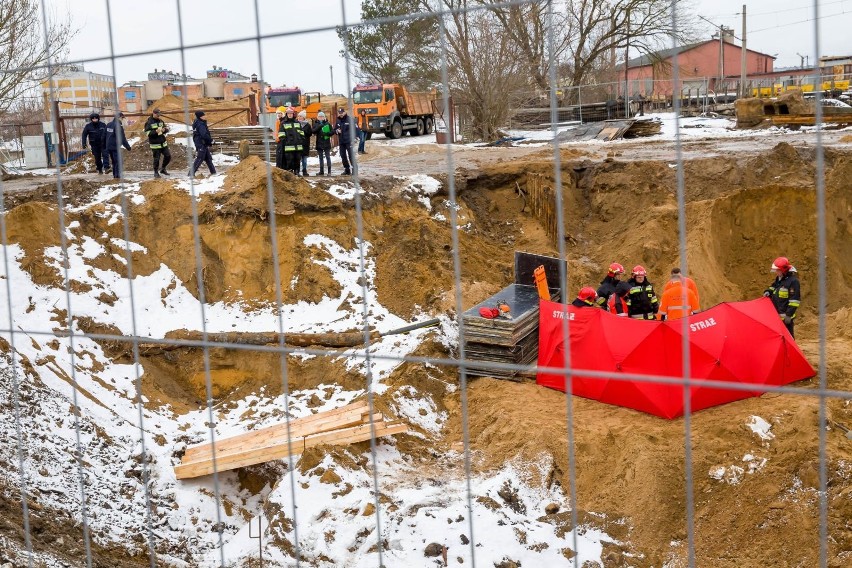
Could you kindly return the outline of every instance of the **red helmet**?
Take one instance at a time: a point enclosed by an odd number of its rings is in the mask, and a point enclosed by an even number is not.
[[[625,270],[624,271],[624,267],[620,264],[615,262],[609,265],[609,273],[616,275],[623,274]]]
[[[640,265],[636,265],[632,270],[632,275],[635,276],[639,275],[646,276],[646,271],[644,267]]]
[[[786,272],[791,268],[791,264],[787,257],[777,257],[773,262],[771,267],[771,271],[775,271],[780,270]]]
[[[592,301],[596,299],[597,295],[595,289],[591,287],[588,286],[581,288],[578,294],[578,299],[585,301]]]

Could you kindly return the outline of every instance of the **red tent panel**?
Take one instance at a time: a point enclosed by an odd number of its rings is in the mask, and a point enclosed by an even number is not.
[[[761,391],[722,389],[700,384],[701,379],[742,384],[781,385],[811,377],[815,372],[787,331],[768,298],[753,301],[724,303],[685,319],[665,322],[626,319],[596,308],[578,308],[553,302],[541,302],[539,340],[539,367],[566,369],[564,333],[567,318],[569,333],[571,381],[568,387],[573,394],[670,418],[683,415],[683,386],[619,378],[623,374],[683,377],[683,338],[686,333],[689,351],[690,379],[699,382],[690,386],[690,404],[693,411],[761,394]],[[538,384],[566,391],[565,374],[538,372]],[[582,371],[611,373],[607,378],[590,377]]]

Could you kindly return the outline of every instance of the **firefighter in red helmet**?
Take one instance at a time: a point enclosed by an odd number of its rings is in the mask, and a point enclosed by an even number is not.
[[[630,287],[625,299],[628,309],[628,314],[630,318],[651,320],[655,319],[659,308],[659,301],[657,297],[653,286],[647,278],[647,272],[643,266],[638,265],[633,268],[631,274],[631,278],[627,282]]]
[[[595,289],[589,286],[587,286],[580,289],[576,298],[571,305],[577,307],[596,307],[596,301],[597,295]]]
[[[630,287],[625,282],[620,280],[620,275],[626,271],[620,263],[613,262],[609,266],[607,275],[601,282],[599,287],[596,292],[597,296],[597,305],[603,309],[621,316],[626,316],[627,312],[626,304],[624,299]]]
[[[794,337],[794,320],[801,300],[800,291],[800,284],[796,274],[796,270],[792,265],[787,257],[777,257],[771,265],[771,270],[777,275],[774,281],[764,292],[764,296],[769,297],[772,301],[775,308],[790,334]]]

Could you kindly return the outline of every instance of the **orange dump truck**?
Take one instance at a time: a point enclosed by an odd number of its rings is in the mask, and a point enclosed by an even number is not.
[[[318,111],[323,110],[322,95],[317,92],[313,92],[303,93],[299,87],[272,87],[267,90],[267,112],[274,113],[277,108],[292,106],[297,113],[302,110],[306,111],[307,118],[312,120],[316,118]]]
[[[376,84],[374,85],[358,85],[353,89],[352,97],[355,119],[363,126],[365,122],[368,138],[374,133],[384,133],[387,138],[400,138],[406,131],[413,136],[433,133],[434,121],[431,93],[422,92],[409,92],[404,86],[397,84]],[[365,121],[361,115],[361,110],[365,111]]]

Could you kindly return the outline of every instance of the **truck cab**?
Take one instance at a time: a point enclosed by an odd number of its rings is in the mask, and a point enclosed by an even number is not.
[[[352,99],[355,116],[353,117],[361,129],[370,135],[374,133],[384,133],[387,138],[399,138],[407,131],[413,136],[431,133],[434,126],[433,111],[429,94],[410,92],[403,86],[398,84],[359,84],[352,90]]]

